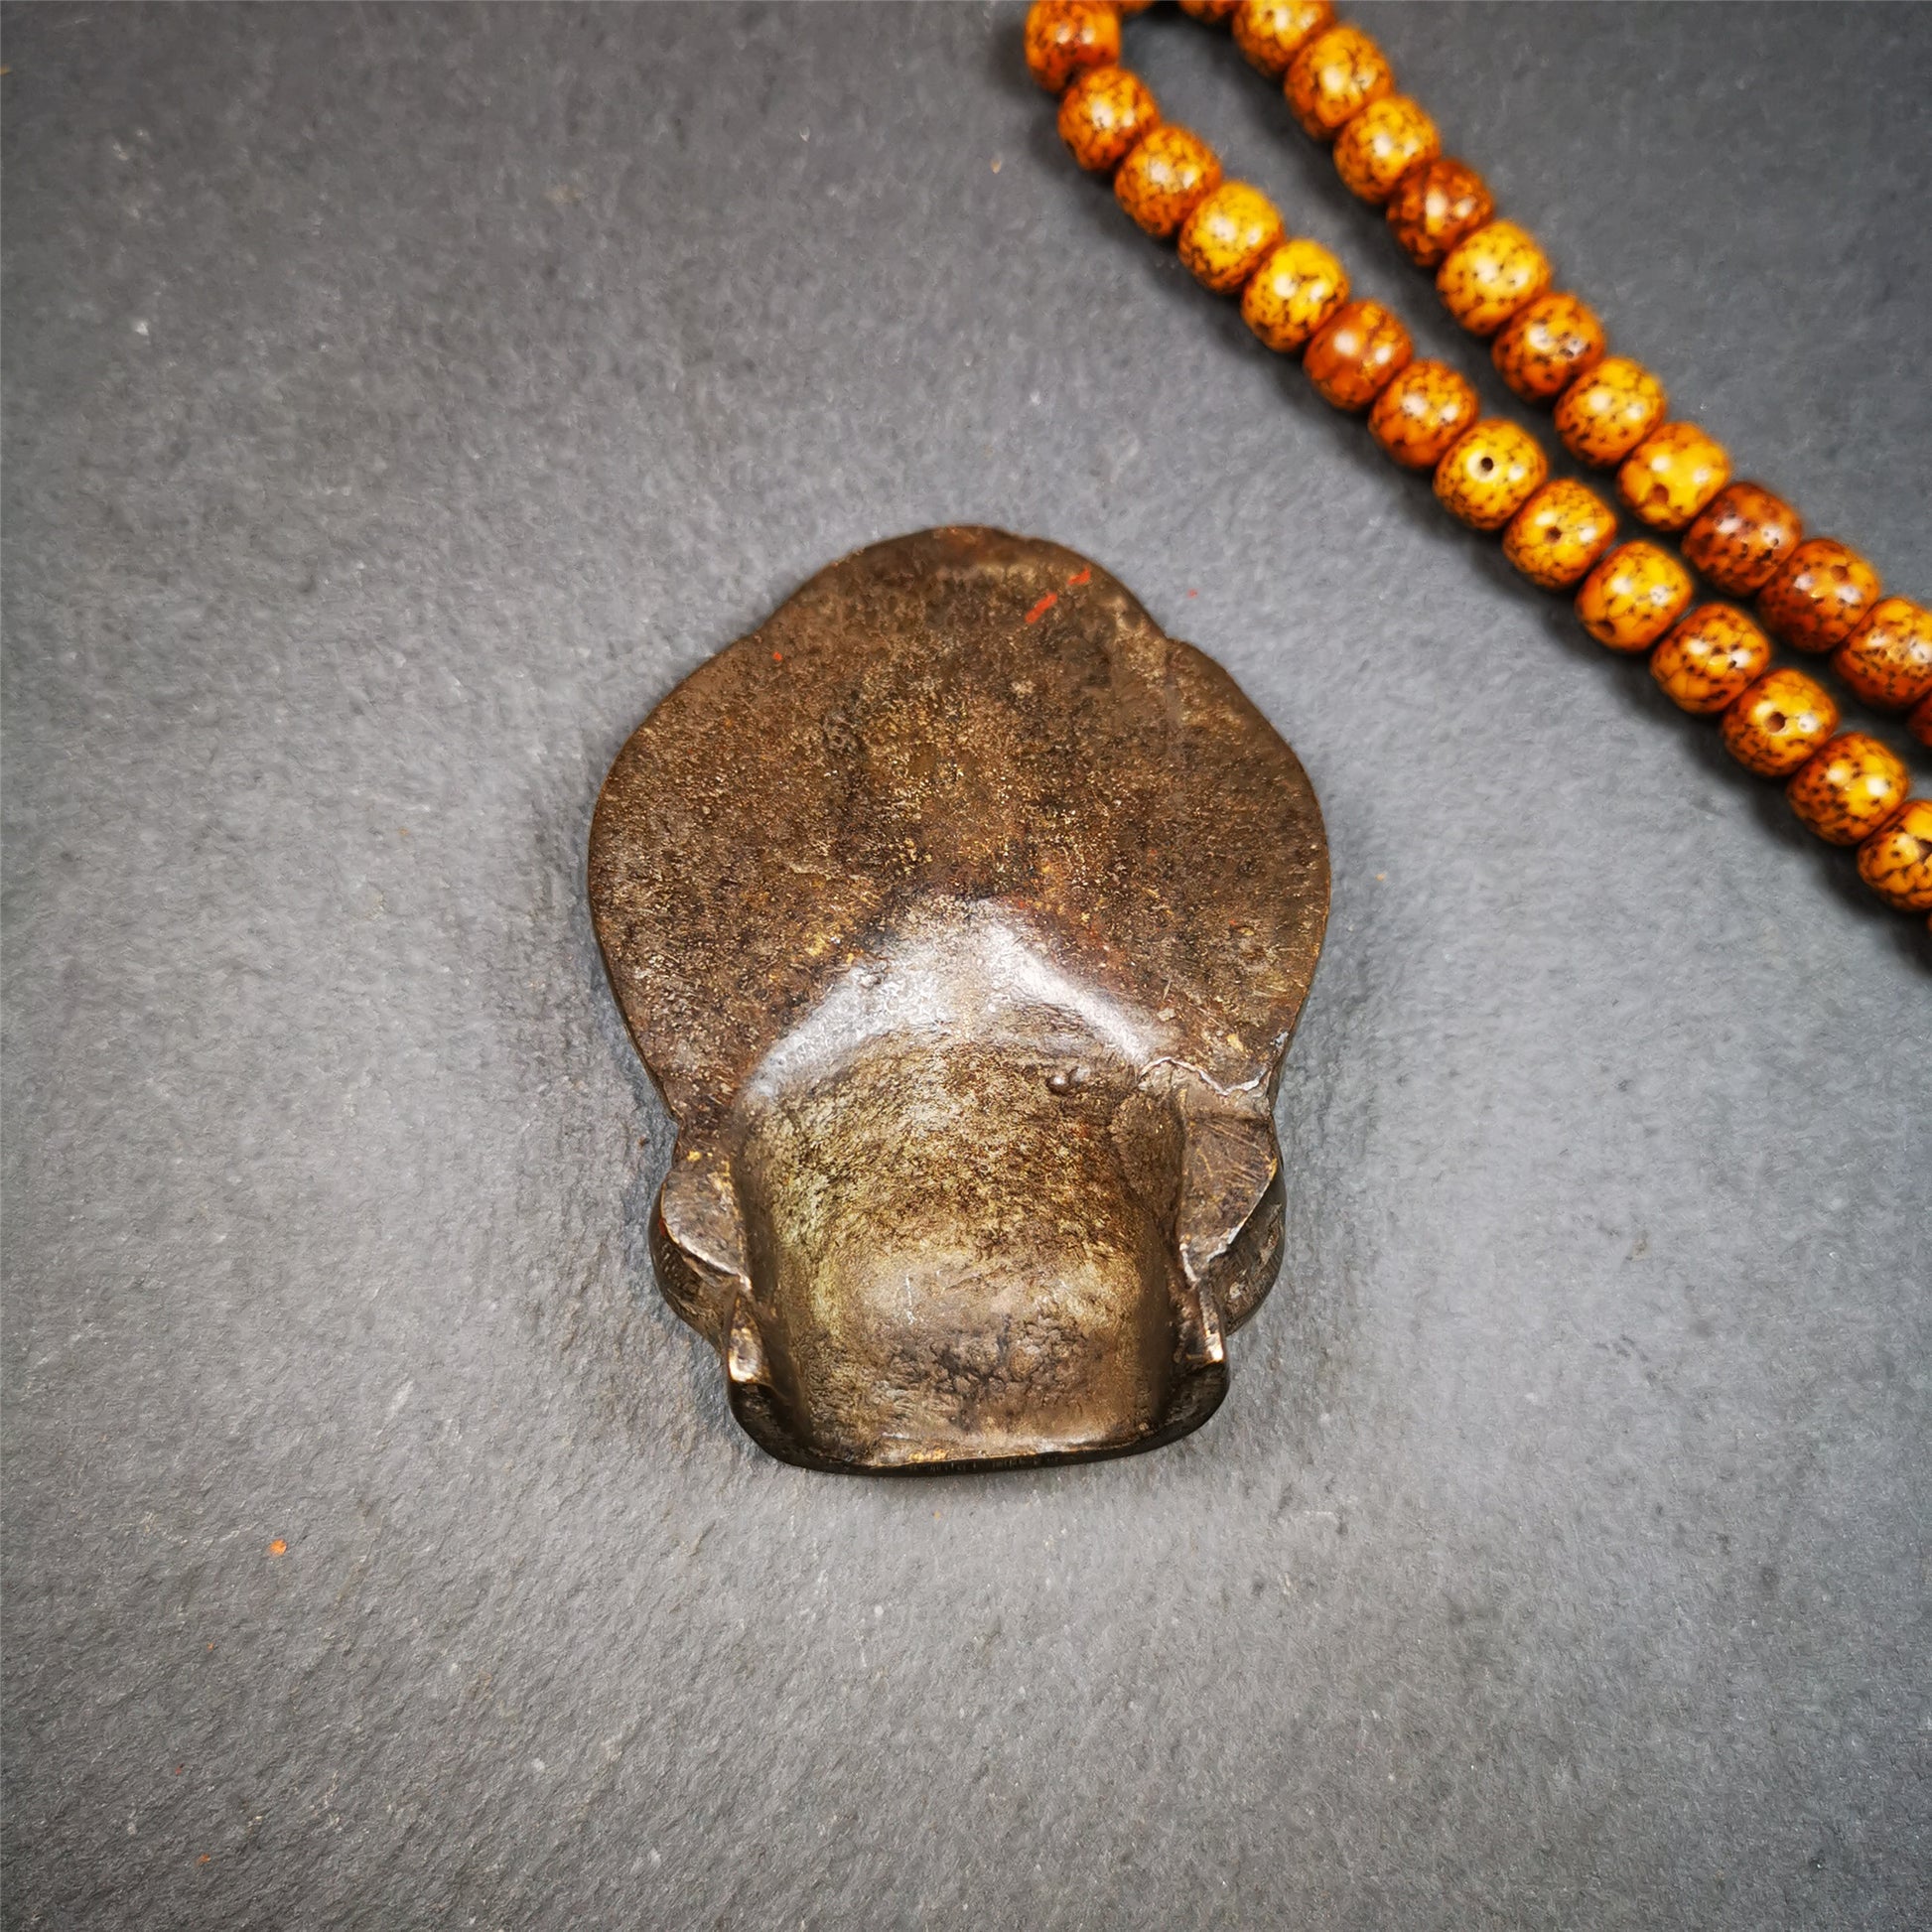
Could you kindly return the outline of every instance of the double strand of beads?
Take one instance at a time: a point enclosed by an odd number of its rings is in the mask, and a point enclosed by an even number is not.
[[[1887,903],[1932,912],[1932,804],[1908,798],[1905,764],[1878,739],[1837,731],[1839,708],[1811,676],[1771,664],[1765,632],[1734,608],[1714,603],[1691,612],[1692,575],[1654,541],[1615,544],[1616,512],[1585,483],[1550,476],[1548,459],[1534,435],[1507,419],[1481,418],[1474,387],[1448,363],[1416,359],[1402,321],[1382,304],[1351,300],[1344,266],[1319,242],[1288,235],[1273,203],[1250,185],[1225,179],[1214,151],[1190,131],[1164,123],[1151,90],[1119,62],[1119,13],[1103,0],[1035,0],[1025,31],[1028,67],[1059,102],[1059,132],[1080,167],[1110,176],[1121,207],[1150,235],[1176,240],[1182,263],[1210,291],[1239,296],[1245,321],[1271,349],[1300,355],[1313,387],[1336,408],[1366,413],[1371,436],[1399,466],[1432,472],[1437,497],[1468,526],[1501,533],[1505,555],[1535,584],[1574,591],[1580,621],[1610,648],[1649,656],[1656,681],[1685,711],[1718,717],[1725,746],[1746,769],[1784,779],[1795,814],[1822,839],[1859,847],[1860,876]],[[1649,506],[1639,517],[1659,531],[1713,506],[1728,477],[1724,453],[1692,425],[1662,423],[1662,390],[1640,369],[1628,381],[1596,360],[1552,392],[1592,424],[1597,451],[1623,440],[1619,491]],[[1298,119],[1339,145],[1366,109],[1391,96],[1387,64],[1366,37],[1333,25],[1327,0],[1181,0],[1191,14],[1227,19],[1257,66],[1280,60]],[[1527,235],[1490,219],[1485,190],[1474,214],[1425,194],[1416,220],[1437,235],[1445,299],[1470,329],[1501,337],[1548,288],[1548,266]],[[1409,155],[1387,116],[1346,150],[1396,184],[1440,157]],[[1896,599],[1873,604],[1839,643],[1884,620],[1911,643],[1924,614]],[[1525,328],[1515,353],[1524,368],[1555,354],[1545,338]],[[1587,408],[1580,384],[1593,379],[1625,400]],[[1808,582],[1789,597],[1829,606],[1831,591]],[[1913,662],[1911,651],[1886,645],[1887,658]]]
[[[1906,712],[1913,737],[1932,747],[1932,613],[1902,597],[1884,597],[1877,574],[1862,556],[1835,538],[1807,538],[1798,510],[1758,483],[1731,481],[1728,453],[1696,424],[1666,420],[1666,390],[1652,373],[1628,358],[1609,355],[1606,332],[1595,314],[1575,294],[1554,290],[1551,262],[1531,234],[1496,215],[1492,195],[1476,170],[1443,153],[1440,131],[1420,102],[1396,92],[1392,68],[1373,38],[1337,20],[1327,0],[1180,0],[1184,11],[1208,24],[1226,24],[1249,63],[1281,83],[1298,122],[1311,138],[1329,143],[1343,184],[1362,201],[1385,208],[1391,233],[1413,263],[1434,275],[1446,307],[1474,337],[1489,340],[1494,367],[1524,400],[1554,407],[1558,436],[1578,462],[1616,470],[1616,489],[1632,516],[1659,532],[1680,532],[1685,556],[1721,593],[1756,603],[1758,623],[1794,650],[1822,655],[1860,700],[1877,710]]]

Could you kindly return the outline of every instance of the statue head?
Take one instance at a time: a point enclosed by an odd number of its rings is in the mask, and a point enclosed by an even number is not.
[[[653,1221],[652,1255],[667,1299],[720,1351],[736,1416],[774,1454],[816,1466],[879,1469],[1026,1462],[1154,1447],[1204,1421],[1226,1390],[1226,1339],[1267,1293],[1279,1261],[1282,1179],[1271,1112],[1281,1063],[1314,964],[1326,910],[1325,846],[1311,789],[1289,749],[1210,659],[1164,636],[1121,586],[1072,552],[991,531],[948,528],[878,545],[834,565],[672,692],[631,736],[607,778],[593,827],[590,896],[612,982],[631,1034],[680,1128]]]

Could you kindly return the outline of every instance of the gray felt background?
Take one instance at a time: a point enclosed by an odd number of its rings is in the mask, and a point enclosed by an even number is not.
[[[6,17],[6,1924],[32,1927],[1503,1926],[1913,1927],[1932,1911],[1931,941],[1793,826],[1783,803],[1401,477],[1069,166],[1018,59],[1019,14],[952,5],[686,10],[17,9]],[[730,1424],[712,1357],[656,1299],[641,1239],[666,1134],[604,987],[581,888],[588,815],[608,759],[666,687],[847,548],[940,520],[988,520],[1084,549],[1234,671],[1311,769],[1334,847],[1334,920],[1280,1108],[1292,1188],[1284,1286],[1236,1346],[1236,1388],[1205,1432],[1150,1458],[1051,1472],[893,1485],[769,1463]],[[1360,7],[1405,79],[1686,408],[1909,593],[1931,593],[1932,9]],[[1472,372],[1480,358],[1229,46],[1174,15],[1133,26],[1130,52],[1166,101]]]

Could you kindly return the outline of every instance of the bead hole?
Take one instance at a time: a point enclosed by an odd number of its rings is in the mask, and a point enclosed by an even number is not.
[[[1493,473],[1496,466],[1494,458],[1485,454],[1479,458],[1475,467],[1478,474],[1485,477]]]
[[[1765,714],[1764,722],[1767,731],[1774,734],[1783,732],[1789,722],[1786,714],[1779,710],[1774,709]]]

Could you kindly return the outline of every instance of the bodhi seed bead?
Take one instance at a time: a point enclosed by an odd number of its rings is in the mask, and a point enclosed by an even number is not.
[[[1030,71],[1041,86],[1055,95],[1062,92],[1077,70],[1118,64],[1121,47],[1119,15],[1105,0],[1035,0],[1028,14],[1025,29],[1025,59]]]
[[[1242,293],[1241,314],[1253,332],[1270,348],[1283,353],[1299,352],[1345,302],[1350,284],[1340,261],[1317,242],[1297,236],[1275,247],[1248,281]]]
[[[1340,24],[1321,33],[1302,48],[1285,70],[1284,90],[1292,111],[1310,137],[1327,142],[1362,108],[1392,91],[1394,75],[1377,43],[1358,29]]]
[[[1876,603],[1864,623],[1839,646],[1831,659],[1834,669],[1863,700],[1876,709],[1894,712],[1912,707],[1932,692],[1932,614],[1903,598],[1890,597]]]
[[[1451,248],[1466,235],[1490,221],[1494,203],[1481,177],[1460,160],[1440,157],[1411,169],[1397,186],[1387,203],[1386,217],[1398,244],[1418,267],[1437,269]]]
[[[1858,732],[1833,737],[1789,781],[1786,794],[1796,815],[1809,830],[1831,844],[1856,845],[1881,828],[1906,800],[1909,780],[1904,762],[1881,741]]]
[[[1509,522],[1502,539],[1505,557],[1527,578],[1545,589],[1563,589],[1575,583],[1591,568],[1615,536],[1616,518],[1612,509],[1584,484],[1567,478],[1543,483]]]
[[[1346,304],[1309,343],[1303,367],[1320,396],[1336,408],[1354,412],[1366,408],[1412,358],[1413,347],[1406,329],[1392,312],[1371,301]]]
[[[1390,94],[1367,105],[1343,126],[1332,151],[1338,175],[1353,195],[1376,207],[1384,204],[1411,167],[1434,158],[1440,153],[1440,134],[1433,120],[1413,99]]]
[[[1576,615],[1587,631],[1607,647],[1624,653],[1646,650],[1676,622],[1692,596],[1692,578],[1674,556],[1650,543],[1635,540],[1618,546],[1604,557],[1582,583],[1575,602]]]
[[[1595,315],[1574,295],[1560,292],[1540,296],[1521,309],[1497,335],[1492,345],[1492,362],[1510,388],[1518,395],[1533,402],[1548,402],[1563,392],[1573,380],[1600,362],[1606,347],[1604,330]]]
[[[1740,482],[1727,484],[1693,522],[1683,538],[1684,555],[1713,584],[1729,595],[1747,597],[1759,591],[1802,539],[1802,523],[1795,509],[1755,483]]]
[[[1882,594],[1878,576],[1864,560],[1847,546],[1830,538],[1813,538],[1799,544],[1759,594],[1758,615],[1771,633],[1796,649],[1812,652],[1832,651],[1862,624]]]
[[[1400,466],[1414,470],[1433,470],[1456,439],[1476,420],[1480,403],[1472,385],[1456,370],[1440,361],[1419,359],[1399,372],[1376,400],[1368,420],[1370,432],[1382,449]]]
[[[1774,668],[1753,682],[1723,714],[1721,730],[1725,750],[1744,767],[1765,777],[1786,777],[1804,763],[1831,735],[1838,723],[1838,707],[1816,681],[1795,668]]]
[[[1771,654],[1769,640],[1745,615],[1729,606],[1715,603],[1699,607],[1664,637],[1650,657],[1651,675],[1676,705],[1695,716],[1722,712],[1767,669]]]
[[[1334,22],[1331,0],[1240,0],[1232,13],[1231,26],[1234,40],[1250,64],[1272,78],[1279,78],[1306,42]]]
[[[1664,389],[1648,371],[1626,357],[1609,357],[1571,385],[1557,404],[1554,420],[1560,438],[1574,457],[1597,468],[1619,463],[1661,423],[1667,403]]]
[[[1494,220],[1463,238],[1447,254],[1437,276],[1437,287],[1447,309],[1465,330],[1479,337],[1488,337],[1549,286],[1552,270],[1547,258],[1531,236],[1513,222]]]
[[[1618,470],[1617,490],[1633,513],[1655,529],[1677,530],[1692,520],[1715,496],[1728,479],[1729,459],[1724,448],[1693,423],[1677,422],[1664,424],[1635,449]]]
[[[1875,894],[1897,909],[1913,912],[1932,910],[1932,801],[1911,798],[1883,826],[1861,842],[1857,860],[1860,876]]]
[[[1143,137],[1123,160],[1115,175],[1114,190],[1121,207],[1144,231],[1158,238],[1172,237],[1197,205],[1221,182],[1221,167],[1212,149],[1188,130],[1172,124],[1159,126]]]
[[[1494,530],[1505,524],[1545,481],[1548,460],[1534,437],[1507,419],[1487,419],[1477,422],[1450,447],[1438,466],[1434,481],[1435,492],[1448,509],[1461,521],[1477,529]]]
[[[1118,66],[1085,69],[1063,95],[1058,117],[1058,130],[1078,165],[1088,172],[1110,172],[1160,119],[1154,96],[1137,75]]]
[[[1223,182],[1198,204],[1181,227],[1178,244],[1180,259],[1202,285],[1219,294],[1238,290],[1283,237],[1282,221],[1272,203],[1257,190],[1241,182]]]

